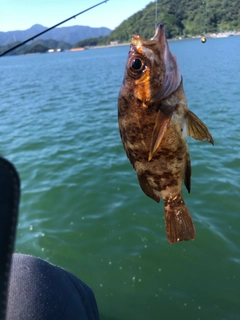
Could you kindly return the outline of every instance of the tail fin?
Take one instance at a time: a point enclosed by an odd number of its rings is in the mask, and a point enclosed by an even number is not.
[[[195,238],[195,230],[193,222],[187,207],[184,202],[182,198],[178,197],[172,199],[169,198],[164,201],[165,207],[165,215],[166,231],[168,240],[171,244],[177,242],[190,240]]]

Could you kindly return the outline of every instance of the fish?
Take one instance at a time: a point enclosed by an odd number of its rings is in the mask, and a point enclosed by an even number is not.
[[[120,135],[126,154],[136,172],[140,186],[145,194],[157,202],[163,198],[166,233],[169,243],[192,240],[195,238],[195,227],[189,211],[184,201],[182,193],[182,187],[183,181],[189,194],[191,187],[191,162],[186,138],[186,134],[196,140],[206,141],[214,145],[214,141],[207,127],[188,107],[187,101],[183,86],[183,81],[176,58],[170,51],[163,24],[159,24],[156,29],[155,34],[150,40],[143,38],[138,35],[133,35],[130,46],[123,80],[118,99],[118,119]]]

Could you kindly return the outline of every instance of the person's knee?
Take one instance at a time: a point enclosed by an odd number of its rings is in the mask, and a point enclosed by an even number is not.
[[[16,319],[42,319],[47,320],[59,319],[60,315],[62,319],[80,319],[92,320],[99,319],[96,302],[92,291],[88,286],[69,272],[59,267],[53,265],[41,259],[26,255],[18,254],[13,254],[11,273],[9,285],[9,291],[7,319],[11,320]]]

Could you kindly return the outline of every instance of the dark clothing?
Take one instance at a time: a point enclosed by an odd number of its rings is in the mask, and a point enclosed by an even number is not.
[[[0,157],[0,320],[99,320],[97,305],[92,291],[88,286],[69,272],[40,259],[31,256],[20,254],[12,254],[14,246],[20,196],[20,180],[17,172],[13,165],[5,159]]]
[[[17,221],[18,217],[18,210],[20,195],[20,180],[17,171],[11,163],[5,159],[0,157],[0,320],[5,320],[5,315],[7,296],[7,291],[10,267],[15,238]]]
[[[7,309],[7,320],[79,320],[98,320],[99,318],[96,302],[93,294],[90,288],[84,283],[69,272],[40,259],[31,256],[19,254],[13,254],[11,273],[9,284],[9,293]]]

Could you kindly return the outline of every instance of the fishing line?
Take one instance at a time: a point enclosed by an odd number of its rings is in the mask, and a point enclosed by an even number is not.
[[[49,31],[66,22],[72,19],[77,17],[77,16],[82,14],[110,0],[106,0],[97,4],[82,11],[74,15],[69,18],[68,18],[63,21],[62,21],[55,25],[39,33],[28,39],[13,47],[0,54],[0,57],[3,56],[8,53],[25,44],[30,41],[36,39],[34,38],[38,37],[43,34]]]

